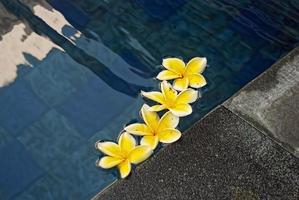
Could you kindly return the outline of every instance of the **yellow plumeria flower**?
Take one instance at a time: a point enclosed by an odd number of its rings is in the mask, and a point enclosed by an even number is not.
[[[192,108],[189,104],[194,102],[197,100],[198,96],[198,92],[195,90],[189,88],[177,94],[177,91],[173,89],[171,85],[166,81],[161,82],[161,92],[155,92],[157,91],[151,92],[141,92],[143,96],[154,101],[159,103],[161,105],[155,105],[149,108],[150,112],[151,111],[157,112],[162,110],[167,109],[174,115],[179,117],[186,116],[192,113]]]
[[[173,80],[174,78],[174,82],[173,85],[174,89],[181,91],[187,89],[189,85],[190,86],[194,88],[198,88],[202,87],[206,85],[206,81],[204,77],[201,73],[203,72],[206,67],[207,60],[203,57],[195,57],[188,62],[187,65],[180,59],[176,58],[169,58],[163,59],[162,65],[168,70],[164,70],[158,74],[157,78],[160,80]]]
[[[156,112],[149,111],[149,106],[145,104],[141,109],[141,114],[143,119],[145,123],[135,123],[125,127],[126,131],[134,135],[143,136],[140,142],[142,146],[143,145],[147,145],[154,149],[157,147],[158,142],[167,143],[172,143],[176,141],[181,137],[181,133],[179,130],[175,129],[179,122],[179,117],[175,116],[169,111],[163,115],[160,119]]]
[[[117,166],[120,172],[121,178],[125,178],[130,174],[131,168],[131,163],[136,164],[140,163],[147,159],[152,153],[151,147],[142,145],[136,146],[136,141],[133,136],[126,132],[125,132],[120,135],[118,140],[118,144],[111,142],[96,142],[96,148],[108,156],[102,157],[99,161],[97,165],[105,169],[111,168]]]

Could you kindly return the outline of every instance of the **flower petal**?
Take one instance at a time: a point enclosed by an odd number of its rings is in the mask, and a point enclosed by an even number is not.
[[[204,57],[196,57],[192,59],[187,63],[185,74],[185,75],[194,74],[198,74],[203,72],[206,67],[207,61],[208,60]]]
[[[190,86],[194,88],[200,88],[206,85],[207,83],[203,75],[199,74],[193,74],[187,77],[189,77]]]
[[[179,122],[179,117],[178,117],[174,115],[169,111],[168,112],[164,114],[161,118],[159,122],[158,131],[159,132],[160,132],[166,129],[172,128],[176,128]]]
[[[177,91],[175,91],[172,87],[167,81],[163,81],[161,84],[161,89],[163,96],[164,94],[165,103],[174,102],[177,96]],[[163,104],[162,102],[161,104]]]
[[[149,99],[159,103],[162,104],[164,103],[164,97],[162,93],[160,92],[154,92],[156,91],[152,92],[147,92],[141,91],[142,96],[143,96]]]
[[[139,145],[141,146],[137,146],[133,151],[132,150],[128,157],[131,163],[137,164],[142,162],[148,158],[152,153],[152,151],[151,147],[147,146]]]
[[[167,108],[163,105],[153,105],[155,106],[151,106],[149,109],[149,111],[158,112],[163,110]]]
[[[159,141],[163,143],[172,143],[178,140],[181,136],[181,132],[179,130],[175,129],[167,129],[163,131],[159,133],[158,132]]]
[[[132,134],[141,136],[146,135],[152,135],[151,130],[146,124],[138,123],[133,123],[135,124],[131,124],[125,127],[124,130]]]
[[[109,156],[115,157],[117,158],[121,158],[122,156],[121,150],[119,146],[119,145],[116,144],[112,142],[97,142],[96,144],[96,148],[105,154]]]
[[[185,70],[185,64],[181,59],[175,58],[165,58],[167,59],[163,59],[162,65],[167,69],[171,71],[179,74],[183,74]]]
[[[128,159],[124,161],[118,165],[119,173],[120,171],[121,178],[125,178],[130,174],[131,170],[131,164],[129,160]]]
[[[188,77],[183,77],[185,78],[179,78],[174,80],[173,87],[175,89],[179,91],[182,91],[188,88],[189,82]]]
[[[189,89],[185,90],[180,93],[179,94],[176,100],[176,103],[179,104],[186,104],[195,102],[198,98],[198,91],[192,89]]]
[[[142,137],[142,138],[140,142],[141,145],[150,146],[152,150],[153,149],[154,150],[156,148],[159,141],[157,136],[146,136]]]
[[[170,80],[180,77],[180,74],[178,74],[172,71],[166,70],[161,71],[157,76],[157,79],[162,80]]]
[[[173,114],[179,117],[187,116],[188,115],[192,113],[192,107],[188,104],[179,104],[174,107],[169,109]]]
[[[103,157],[102,157],[99,162],[98,165],[103,168],[106,169],[111,168],[121,163],[123,160],[122,158],[118,158],[107,156]]]
[[[134,149],[136,145],[136,141],[134,137],[128,133],[126,132],[125,132],[121,134],[118,141],[120,147],[123,154],[127,155]]]
[[[141,109],[141,114],[144,121],[149,128],[153,131],[155,131],[157,129],[158,125],[160,119],[157,113],[153,111],[150,111],[149,109],[150,107],[146,104],[144,104]]]

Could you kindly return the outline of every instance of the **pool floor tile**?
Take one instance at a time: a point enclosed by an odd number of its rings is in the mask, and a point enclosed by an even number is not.
[[[44,173],[42,169],[35,163],[31,156],[22,145],[16,139],[5,145],[4,147],[0,148],[0,156],[1,160],[0,169],[0,186],[4,191],[4,192],[9,198],[21,192],[30,184],[34,181]]]
[[[65,157],[71,156],[75,152],[82,146],[86,145],[87,140],[80,135],[76,130],[72,124],[67,121],[63,116],[54,110],[50,110],[50,111],[46,113],[37,121],[25,130],[17,139],[25,146],[32,156],[41,167],[47,168],[49,164],[53,162],[58,163],[55,161]]]
[[[63,160],[57,165],[52,165],[48,172],[52,176],[60,183],[57,184],[58,188],[64,188],[68,193],[69,199],[89,199],[93,197],[97,192],[102,190],[106,187],[111,183],[117,179],[114,173],[107,173],[107,170],[100,169],[95,165],[95,161],[96,156],[93,156],[88,159],[82,162],[75,162],[67,158]]]
[[[30,185],[30,187],[26,190],[18,195],[15,199],[16,200],[24,200],[41,199],[39,200],[46,199],[65,199],[65,200],[69,199],[67,194],[62,190],[58,188],[58,181],[54,178],[48,175],[44,175],[46,176],[42,177],[34,183]]]
[[[14,83],[7,87],[1,89],[1,94],[0,103],[1,107],[0,118],[0,125],[4,128],[9,132],[15,135],[19,135],[20,131],[27,127],[41,116],[48,108],[46,104],[35,94],[29,84],[23,79],[17,79]]]
[[[15,138],[9,133],[1,127],[0,128],[0,148],[4,146],[12,140]]]
[[[77,63],[68,55],[61,51],[57,49],[53,49],[34,69],[25,77],[30,83],[35,93],[46,102],[50,105],[53,106],[63,102],[64,99],[68,98],[68,96],[76,91],[78,87],[80,87],[87,82],[92,73],[90,72],[81,65]]]
[[[93,77],[87,84],[80,88],[77,92],[73,94],[61,104],[57,108],[58,112],[62,114],[72,123],[73,123],[82,135],[84,137],[88,139],[89,138],[106,126],[107,123],[121,112],[135,100],[125,95],[113,90],[97,77]]]

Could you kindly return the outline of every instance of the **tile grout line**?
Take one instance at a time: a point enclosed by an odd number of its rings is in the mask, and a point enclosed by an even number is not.
[[[237,117],[242,121],[250,126],[256,130],[262,135],[264,136],[272,142],[277,145],[282,149],[288,153],[293,157],[294,157],[294,158],[299,160],[299,158],[293,154],[290,150],[290,149],[287,148],[280,142],[275,138],[272,137],[263,130],[256,126],[254,124],[247,120],[245,118],[238,114],[233,111],[224,105],[221,105],[222,107],[230,112]]]
[[[299,157],[295,155],[292,149],[289,145],[289,144],[283,142],[273,136],[271,136],[272,132],[268,129],[268,133],[266,129],[263,129],[263,125],[257,121],[254,123],[245,117],[246,113],[242,113],[242,112],[238,113],[232,109],[230,108],[229,103],[230,101],[239,95],[242,91],[246,91],[246,89],[253,85],[257,85],[256,84],[255,82],[270,73],[271,75],[272,70],[276,68],[278,66],[282,66],[289,62],[289,59],[294,59],[294,58],[298,53],[299,55],[299,46],[295,47],[290,51],[278,60],[267,69],[255,78],[248,83],[238,91],[222,103],[221,105],[232,113],[240,118],[248,124],[253,127],[264,135],[272,141],[279,145],[282,148],[296,158],[299,159]]]

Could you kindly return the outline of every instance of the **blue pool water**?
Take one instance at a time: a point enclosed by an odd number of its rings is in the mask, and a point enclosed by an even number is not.
[[[185,130],[216,106],[233,94],[297,45],[299,40],[299,0],[293,0],[241,0],[207,0],[197,1],[175,0],[134,0],[123,1],[111,0],[102,1],[92,0],[0,0],[0,199],[29,200],[72,199],[89,199],[117,179],[118,175],[114,170],[102,170],[94,166],[99,154],[94,148],[94,143],[98,140],[115,140],[125,124],[139,120],[138,113],[143,101],[139,94],[140,90],[157,90],[158,82],[152,78],[161,70],[161,59],[167,56],[182,57],[186,61],[195,56],[207,56],[209,66],[204,73],[209,83],[201,92],[203,97],[193,105],[194,114],[181,120],[180,129]]]

